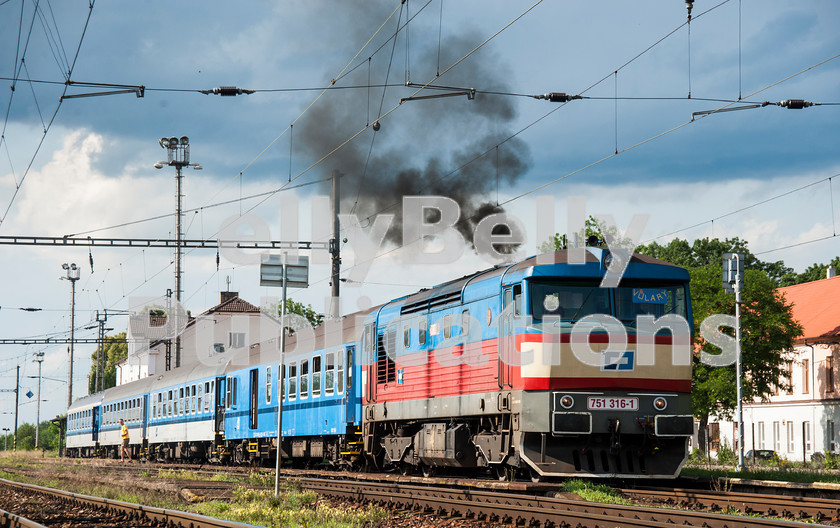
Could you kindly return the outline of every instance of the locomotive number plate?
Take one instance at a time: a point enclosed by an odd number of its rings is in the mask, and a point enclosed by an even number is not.
[[[588,397],[587,404],[588,410],[615,410],[636,411],[639,407],[638,398],[632,397]]]

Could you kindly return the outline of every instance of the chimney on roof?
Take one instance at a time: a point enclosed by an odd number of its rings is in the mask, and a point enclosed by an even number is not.
[[[827,269],[826,278],[833,278],[836,276],[836,272],[835,268],[831,265],[829,265]]]
[[[223,303],[231,299],[238,297],[238,292],[225,291],[221,292],[220,291],[221,297],[220,303]]]

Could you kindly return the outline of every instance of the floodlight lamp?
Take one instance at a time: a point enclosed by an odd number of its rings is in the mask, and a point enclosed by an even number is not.
[[[180,144],[186,146],[189,144],[189,138],[186,136],[182,136],[180,139]]]
[[[159,140],[159,143],[162,148],[168,148],[169,143],[169,139],[164,137]]]
[[[70,266],[70,269],[74,271],[77,269],[77,265],[74,263],[73,262]]]
[[[193,164],[194,171],[195,170],[203,170],[203,167],[201,165],[196,163],[197,164]]]
[[[173,136],[169,138],[169,143],[170,147],[178,146],[179,145],[179,141],[178,138]]]
[[[156,162],[154,165],[155,168],[158,169],[159,169],[163,168],[164,164],[161,162]]]
[[[65,264],[62,264],[62,269],[67,270],[69,269],[69,265],[67,263],[63,263]]]

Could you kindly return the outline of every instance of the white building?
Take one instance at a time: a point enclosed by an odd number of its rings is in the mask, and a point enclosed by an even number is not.
[[[796,340],[791,362],[787,364],[793,389],[789,392],[783,390],[772,395],[769,402],[744,403],[745,450],[758,449],[774,450],[780,457],[793,461],[809,460],[814,453],[829,451],[840,452],[840,381],[837,368],[840,355],[840,277],[834,276],[833,268],[829,268],[828,278],[778,289],[793,306],[793,317],[803,326],[803,334]],[[734,421],[710,423],[709,439],[712,450],[724,442],[734,448],[738,436]]]
[[[249,357],[260,352],[261,344],[266,353],[277,348],[278,325],[276,320],[261,312],[259,308],[239,298],[237,292],[221,292],[220,303],[194,318],[190,318],[181,335],[181,348],[180,367],[188,366],[216,358],[221,354],[228,355],[241,354],[246,365]],[[128,356],[116,365],[118,385],[161,373],[176,368],[175,339],[169,339],[166,316],[148,315],[148,321],[140,317],[131,317],[128,334]]]

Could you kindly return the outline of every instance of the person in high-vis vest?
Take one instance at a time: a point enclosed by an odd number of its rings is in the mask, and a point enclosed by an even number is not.
[[[121,434],[122,442],[120,450],[121,461],[125,462],[124,461],[126,456],[130,462],[132,459],[129,449],[129,435],[128,426],[125,424],[123,419],[120,419],[119,422],[121,426]]]

